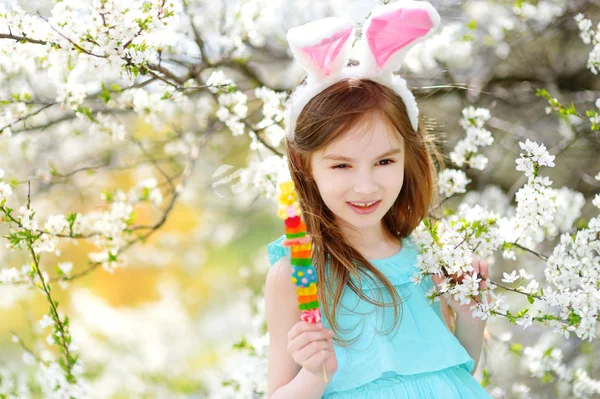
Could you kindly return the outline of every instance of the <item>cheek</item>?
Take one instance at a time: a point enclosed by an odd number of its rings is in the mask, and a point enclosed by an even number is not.
[[[330,174],[324,174],[320,176],[315,176],[315,180],[320,194],[323,201],[330,209],[335,208],[338,200],[345,198],[343,195],[346,189],[344,185],[344,180],[341,180]]]
[[[404,179],[404,169],[402,165],[397,166],[395,164],[394,166],[384,170],[381,176],[382,183],[389,187],[401,185]]]

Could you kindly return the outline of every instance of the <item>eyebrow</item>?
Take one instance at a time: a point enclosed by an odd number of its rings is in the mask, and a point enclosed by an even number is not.
[[[331,155],[324,156],[323,159],[351,162],[355,161],[353,158],[347,157],[341,155],[329,154]],[[384,153],[377,157],[375,158],[378,159],[389,156],[394,155],[401,152],[401,149],[395,148],[391,150]]]

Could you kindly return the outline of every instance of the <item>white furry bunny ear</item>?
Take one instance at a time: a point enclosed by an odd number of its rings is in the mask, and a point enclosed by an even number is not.
[[[351,48],[354,29],[352,23],[343,18],[331,17],[315,21],[290,29],[287,34],[287,39],[294,56],[301,64],[307,72],[309,80],[313,80],[325,78],[340,72],[345,65]]]
[[[389,72],[397,70],[411,48],[418,43],[424,40],[436,30],[440,22],[440,16],[431,4],[423,1],[403,0],[374,9],[364,26],[362,36],[364,53],[360,60],[364,70],[380,73],[384,71]]]

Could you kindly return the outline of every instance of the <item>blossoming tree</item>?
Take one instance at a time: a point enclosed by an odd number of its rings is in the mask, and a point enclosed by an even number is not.
[[[32,379],[15,365],[0,363],[0,398],[46,397],[64,398],[107,397],[107,379],[134,398],[149,393],[170,397],[197,397],[199,385],[192,389],[174,383],[150,387],[149,369],[119,368],[119,361],[99,372],[105,359],[77,341],[84,339],[85,310],[73,319],[57,299],[56,285],[68,292],[73,281],[131,266],[126,255],[158,234],[195,182],[190,176],[200,169],[216,192],[234,191],[226,200],[239,203],[245,195],[262,197],[270,207],[278,182],[286,178],[286,161],[280,145],[284,136],[283,113],[289,89],[302,80],[301,68],[291,62],[283,36],[288,28],[316,18],[344,14],[360,25],[375,1],[323,1],[309,6],[302,1],[121,0],[0,2],[0,225],[2,229],[0,292],[19,286],[39,290],[49,307],[37,325],[50,335],[32,343],[17,334],[12,335],[28,363],[38,370]],[[495,262],[489,287],[481,292],[478,278],[448,279],[428,295],[433,302],[443,295],[465,303],[477,298],[472,317],[489,321],[480,373],[483,385],[496,397],[528,397],[535,392],[552,392],[553,397],[597,397],[600,393],[597,365],[590,360],[598,349],[595,338],[600,316],[600,209],[599,113],[600,29],[600,10],[590,1],[471,0],[467,1],[432,1],[443,17],[440,32],[410,54],[404,71],[429,122],[436,122],[449,137],[449,165],[439,176],[440,202],[414,234],[422,249],[415,284],[426,274],[458,274],[469,272],[474,255]],[[257,397],[265,392],[265,332],[259,289],[251,300],[256,304],[252,331],[239,331],[238,354],[223,360],[203,382],[206,396]],[[177,351],[175,362],[184,362],[198,332],[189,317],[177,311],[177,300],[159,302],[170,316],[177,315],[180,345],[165,345],[163,351]],[[224,139],[248,146],[247,165],[237,170],[220,158],[217,144]],[[137,327],[83,295],[76,301],[109,313],[115,330],[124,332]],[[87,262],[76,263],[62,255],[65,247],[80,243],[85,247]],[[141,171],[132,182],[116,186],[107,184],[106,170],[122,177],[130,170]],[[527,342],[522,330],[535,328],[541,339]],[[498,365],[508,356],[521,366],[509,370]],[[134,382],[110,374],[113,366],[121,373],[137,375]],[[147,309],[137,321],[142,324],[154,316]],[[166,366],[152,368],[153,373],[169,373]],[[556,188],[550,176],[556,176],[565,187]],[[135,133],[138,125],[145,125],[144,134]],[[577,162],[566,159],[577,150]],[[142,338],[137,335],[127,343],[132,345]],[[218,169],[208,160],[217,158]]]

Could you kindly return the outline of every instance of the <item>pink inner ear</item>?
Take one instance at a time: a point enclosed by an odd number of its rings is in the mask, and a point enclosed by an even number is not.
[[[332,36],[322,40],[318,45],[302,48],[301,50],[309,56],[317,65],[322,72],[324,77],[330,75],[332,66],[342,47],[349,37],[352,31],[352,26],[348,26],[348,27],[336,33]]]
[[[410,44],[415,40],[427,34],[433,25],[428,13],[426,10],[418,9],[398,9],[382,15],[372,18],[369,28],[366,35],[369,46],[378,66],[380,67],[385,64],[390,57],[399,50]]]

